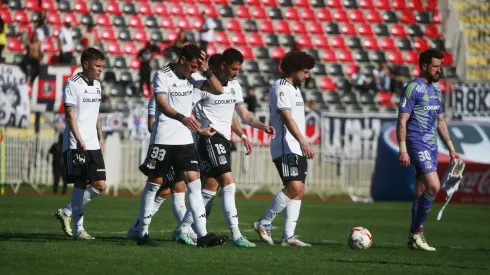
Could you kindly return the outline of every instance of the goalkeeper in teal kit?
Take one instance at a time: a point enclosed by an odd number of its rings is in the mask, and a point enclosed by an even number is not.
[[[439,51],[431,49],[420,53],[419,62],[421,72],[419,77],[408,83],[403,89],[399,105],[399,112],[397,124],[397,138],[400,150],[399,157],[399,162],[402,167],[414,166],[416,175],[416,197],[412,206],[412,219],[408,241],[408,248],[429,251],[435,251],[436,249],[428,245],[423,234],[425,221],[432,206],[432,203],[440,189],[441,185],[437,173],[438,157],[437,134],[439,134],[450,152],[451,162],[454,158],[459,158],[450,139],[447,124],[443,115],[442,94],[438,86],[434,85],[440,79],[442,55]]]

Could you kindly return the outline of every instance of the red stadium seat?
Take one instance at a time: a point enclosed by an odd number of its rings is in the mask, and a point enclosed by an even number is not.
[[[285,54],[286,53],[285,49],[280,46],[273,47],[271,55],[273,59],[282,59],[282,58]]]
[[[170,15],[177,16],[184,16],[185,14],[183,10],[183,6],[178,3],[175,3],[171,5],[170,10]]]
[[[333,18],[329,10],[327,9],[323,8],[318,10],[317,17],[320,21],[327,22],[332,22],[333,20]]]
[[[323,34],[324,32],[322,24],[317,22],[310,22],[308,28],[308,32],[314,34]]]
[[[4,23],[12,23],[13,21],[12,16],[11,18],[10,10],[8,9],[0,9],[0,17],[3,19]]]
[[[20,25],[17,33],[19,34],[26,33],[27,33],[27,37],[29,37],[32,33],[32,29],[31,24],[22,24],[24,25]]]
[[[51,25],[60,25],[64,23],[62,21],[60,15],[58,12],[49,12],[47,16],[47,23]]]
[[[424,51],[430,48],[430,47],[427,41],[422,37],[417,37],[419,38],[416,38],[413,44],[415,50],[420,51],[418,52]]]
[[[125,43],[123,52],[127,55],[134,55],[138,53],[138,49],[135,43],[131,41],[126,43]]]
[[[201,13],[198,6],[196,4],[192,4],[187,6],[187,12],[186,12],[188,16],[199,17],[201,17]]]
[[[297,9],[293,7],[288,7],[284,12],[284,17],[286,20],[290,20],[297,21],[301,18],[300,17]]]
[[[349,17],[346,11],[342,9],[338,9],[340,10],[336,10],[333,15],[334,20],[338,22],[347,22],[349,21]]]
[[[10,37],[7,41],[7,49],[14,52],[22,52],[24,51],[24,47],[20,38],[14,37]]]
[[[131,60],[130,64],[130,68],[134,70],[139,70],[141,65],[141,63],[138,59],[137,57],[133,57]]]
[[[268,33],[274,33],[274,29],[272,21],[268,20],[263,20],[261,23],[259,28],[261,32]]]
[[[345,50],[341,50],[339,54],[339,58],[338,59],[342,62],[354,62],[354,58],[353,57],[350,49],[343,49]]]
[[[402,12],[401,10],[400,21],[401,23],[410,24],[416,24],[416,21],[414,16],[411,10],[403,10]]]
[[[323,55],[322,57],[323,61],[328,62],[336,62],[337,60],[335,51],[331,49],[326,49],[323,51]]]
[[[382,37],[380,42],[382,51],[383,50],[396,50],[397,48],[395,42],[392,37]]]
[[[171,42],[175,42],[176,38],[177,39],[179,35],[179,31],[178,29],[174,29],[170,31],[169,31],[167,35],[167,40]]]
[[[327,5],[329,8],[338,9],[343,8],[343,6],[340,0],[327,0]]]
[[[420,68],[417,64],[416,67],[415,65],[412,71],[412,76],[414,77],[418,77],[420,74]]]
[[[382,23],[384,22],[379,12],[378,11],[373,9],[374,10],[369,10],[366,16],[366,20],[371,23]]]
[[[328,40],[326,36],[320,35],[322,36],[318,36],[313,39],[313,43],[315,48],[321,48],[328,49],[329,47],[329,45]]]
[[[136,29],[134,35],[134,40],[139,42],[143,42],[145,43],[149,41],[149,39],[147,35],[147,32],[143,29]]]
[[[438,0],[427,0],[425,5],[425,10],[429,11],[433,11],[434,12],[438,11]]]
[[[306,27],[304,23],[300,21],[293,23],[293,32],[297,34],[306,34],[307,32],[307,31]]]
[[[356,35],[356,29],[354,25],[355,24],[349,23],[345,23],[341,28],[341,30],[342,34],[347,35]]]
[[[240,52],[241,52],[244,57],[244,59],[253,59],[255,58],[253,52],[252,48],[248,46],[243,46],[238,48]]]
[[[219,14],[216,9],[215,6],[209,5],[210,6],[205,6],[204,10],[203,11],[208,17],[215,18],[219,17]]]
[[[121,50],[119,42],[110,42],[108,45],[108,50],[107,50],[109,54],[115,55],[119,55],[123,54],[123,51]]]
[[[354,63],[350,63],[352,64],[348,64],[347,67],[346,73],[348,76],[352,76],[355,72],[356,74],[357,68],[358,70],[358,65]]]
[[[363,36],[373,36],[374,34],[374,33],[371,27],[371,24],[367,23],[365,23],[360,25],[359,24],[358,30],[359,34]]]
[[[169,16],[167,17],[162,17],[160,24],[161,27],[165,29],[171,29],[175,28],[174,23],[171,16],[170,18]]]
[[[184,17],[179,17],[181,18],[176,18],[177,23],[178,21],[177,26],[178,28],[184,30],[188,30],[192,29],[192,27],[188,20]]]
[[[399,37],[407,37],[407,33],[403,24],[393,24],[392,27],[391,32],[392,36]]]
[[[210,56],[214,55],[214,54],[218,53],[218,49],[216,45],[213,43],[209,43],[211,44],[208,44],[206,51],[207,55]]]
[[[440,33],[437,25],[427,25],[426,27],[425,36],[429,37],[430,38],[441,38],[442,36],[442,34]]]
[[[41,6],[43,10],[48,11],[57,11],[58,9],[56,5],[54,4],[53,0],[43,0]]]
[[[60,31],[62,27],[63,26],[58,25],[56,26],[54,26],[51,30],[51,37],[58,38]],[[99,33],[99,32],[95,31],[97,40],[101,40]]]
[[[333,80],[328,76],[323,76],[320,80],[320,88],[323,90],[330,91],[334,91],[336,90],[336,86]]]
[[[113,41],[119,40],[118,39],[112,28],[106,28],[102,30],[101,37],[100,37],[102,40]]]
[[[442,63],[444,66],[449,66],[454,64],[454,58],[452,54],[453,53],[447,52],[442,52],[443,56],[443,60]]]
[[[409,64],[418,64],[418,54],[416,52],[412,51],[408,51],[406,54],[405,58],[405,62]]]
[[[193,18],[192,22],[193,20],[192,26],[195,30],[199,30],[203,24],[204,22],[203,18],[196,18],[198,17],[194,18]]]
[[[27,14],[24,10],[18,10],[14,15],[14,22],[16,23],[23,24],[30,23],[30,21]]]
[[[223,5],[227,5],[228,4],[228,0],[215,0],[214,2],[217,4]],[[213,0],[198,0],[197,2],[201,4],[212,4],[213,2]]]
[[[257,32],[253,33],[251,33],[248,38],[250,45],[255,46],[264,46],[264,43],[261,34]]]
[[[390,107],[396,106],[395,105],[392,101],[392,96],[391,92],[385,91],[381,91],[377,93],[376,99],[377,103],[381,106]]]
[[[363,45],[366,49],[371,50],[379,50],[379,47],[377,39],[373,37],[369,37],[364,40]]]
[[[308,8],[301,10],[300,16],[303,21],[316,21],[316,12],[312,9]]]
[[[398,10],[407,10],[407,6],[406,5],[405,0],[393,0],[392,3],[392,5],[393,9]],[[408,0],[410,1],[412,0]]]
[[[249,10],[247,6],[241,5],[236,8],[236,16],[239,18],[251,18]],[[260,7],[261,11],[263,12],[261,17],[255,17],[258,18],[267,18],[267,16],[264,9]],[[258,9],[257,7],[256,11]]]
[[[142,15],[152,16],[154,14],[153,10],[151,6],[148,2],[143,2],[142,4],[141,2],[138,8],[138,13]]]
[[[291,33],[290,28],[288,22],[284,20],[281,20],[277,22],[276,27],[276,32],[281,33],[287,34]]]
[[[262,7],[255,7],[252,11],[251,15],[252,15],[253,18],[260,19],[267,19],[268,17],[268,16],[264,8]],[[242,18],[250,18],[250,14],[248,13],[248,9],[244,6],[239,6],[237,9],[237,15],[238,13],[239,9],[243,7],[244,11],[243,11],[244,13]]]
[[[363,9],[374,9],[375,7],[372,1],[373,0],[360,0],[359,3],[359,7]]]
[[[275,7],[278,6],[277,0],[262,0],[262,4],[265,6]]]
[[[110,1],[109,1],[106,8],[106,12],[110,13],[108,14],[118,15],[122,15],[123,13],[117,1],[113,0],[112,0]]]
[[[220,32],[216,32],[215,41],[215,43],[222,45],[230,45],[230,42],[226,33],[221,31]]]
[[[308,0],[294,0],[294,5],[300,7],[310,7],[310,4]]]
[[[39,1],[37,0],[26,0],[25,3],[25,9],[29,10],[30,11],[40,11],[41,9],[41,7],[39,5]]]
[[[308,35],[301,35],[297,40],[297,42],[301,49],[302,48],[313,48],[313,44],[310,36]]]
[[[442,21],[439,11],[437,10],[438,11],[434,11],[434,13],[432,17],[432,22],[435,24],[441,24],[442,22]]]
[[[375,5],[377,9],[384,10],[390,10],[392,9],[390,5],[390,1],[388,0],[379,0],[374,2],[376,2],[376,4]]]
[[[98,14],[95,21],[97,26],[103,26],[101,27],[108,26],[112,26],[112,23],[111,23],[107,14],[103,13],[102,14]]]
[[[408,3],[408,7],[413,11],[423,11],[424,9],[423,5],[421,0],[410,0]]]
[[[247,45],[246,39],[243,33],[236,33],[232,34],[231,40],[234,45],[239,45],[244,46],[242,45]]]
[[[65,13],[64,19],[63,22],[68,22],[73,26],[78,26],[81,24],[78,21],[77,16],[74,14],[70,12],[66,13]]]
[[[339,35],[335,35],[331,40],[331,45],[333,48],[340,49],[345,49],[346,47],[345,41],[343,37],[344,36]]]
[[[58,53],[59,51],[59,50],[54,42],[51,38],[47,38],[42,42],[42,46],[41,47],[43,52],[46,53]]]
[[[226,25],[226,29],[231,32],[241,32],[242,30],[240,22],[236,19],[229,19]]]
[[[249,6],[259,6],[261,5],[261,1],[259,0],[246,0],[246,4]]]
[[[75,2],[74,9],[72,9],[76,12],[81,13],[85,13],[83,14],[90,13],[90,9],[89,11],[87,4],[84,0],[78,0]],[[44,5],[44,0],[43,3]]]
[[[391,63],[396,64],[403,64],[404,62],[402,53],[399,51],[390,51],[388,55],[388,59]]]
[[[349,17],[352,22],[365,22],[366,20],[362,11],[363,10],[355,9],[349,11]]]
[[[159,2],[154,5],[155,14],[161,16],[167,16],[168,14],[167,9],[165,4],[161,2]]]

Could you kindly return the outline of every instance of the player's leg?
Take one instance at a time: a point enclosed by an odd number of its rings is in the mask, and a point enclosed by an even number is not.
[[[204,183],[201,191],[202,193],[203,198],[206,210],[206,216],[209,217],[211,210],[213,205],[214,199],[219,189],[220,185],[218,181],[215,177],[207,176],[202,176],[203,181]]]
[[[57,168],[53,167],[53,194],[57,194],[58,190],[58,188],[61,176],[60,172]]]
[[[178,227],[174,232],[172,236],[172,240],[177,242],[182,243],[187,245],[196,246],[197,239],[197,235],[191,227],[192,222],[193,224],[192,214],[189,209],[186,208],[185,199],[185,181],[180,181],[173,186],[172,191],[172,212],[174,216],[177,221]]]
[[[416,182],[415,186],[416,188],[415,193],[415,198],[413,202],[412,203],[412,207],[411,211],[412,217],[411,221],[409,238],[408,243],[408,247],[414,249],[416,248],[416,244],[412,241],[412,236],[411,231],[412,233],[412,228],[415,228],[415,223],[417,222],[418,212],[418,200],[421,196],[425,189],[423,182],[416,178]]]

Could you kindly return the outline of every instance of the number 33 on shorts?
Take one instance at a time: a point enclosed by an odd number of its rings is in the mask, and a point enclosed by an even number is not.
[[[159,161],[163,161],[165,156],[166,152],[163,148],[159,148],[155,146],[155,147],[152,148],[152,151],[150,157],[153,159],[157,159]]]

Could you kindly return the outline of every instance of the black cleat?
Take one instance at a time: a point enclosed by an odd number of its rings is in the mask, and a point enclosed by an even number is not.
[[[150,239],[148,234],[144,234],[146,235],[142,238],[138,238],[137,243],[138,246],[158,246],[158,244]]]
[[[229,237],[221,235],[217,235],[214,233],[208,233],[208,234],[202,237],[197,239],[197,247],[208,247],[219,246],[224,244],[228,238]]]

